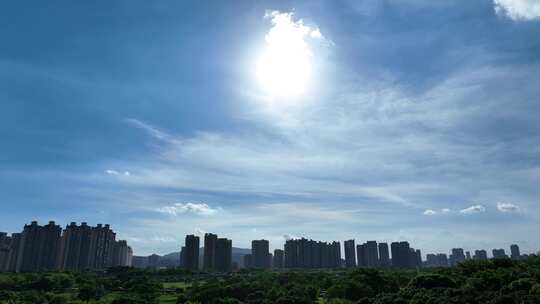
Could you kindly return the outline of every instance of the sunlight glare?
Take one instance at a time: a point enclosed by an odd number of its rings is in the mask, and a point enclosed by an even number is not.
[[[303,24],[302,20],[296,21],[292,20],[293,13],[281,13],[275,11],[264,16],[271,19],[273,25],[265,37],[266,44],[266,48],[259,57],[256,69],[256,76],[263,89],[273,96],[290,97],[300,95],[305,91],[310,79],[312,67],[311,59],[313,55],[307,42],[306,39],[320,39],[321,35],[319,29],[313,29]]]

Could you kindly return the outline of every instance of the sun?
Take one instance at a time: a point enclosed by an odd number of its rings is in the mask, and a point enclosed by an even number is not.
[[[308,55],[300,50],[295,49],[284,43],[284,44],[271,47],[261,54],[257,64],[256,70],[257,78],[264,90],[271,95],[280,96],[297,96],[302,94],[305,90],[309,80],[311,72],[311,63]]]
[[[312,72],[312,60],[313,54],[306,39],[313,38],[317,39],[321,37],[320,33],[317,28],[314,30],[303,24],[302,20],[296,21],[292,20],[293,13],[287,13],[273,12],[264,16],[271,19],[273,25],[265,37],[266,47],[261,53],[256,64],[256,76],[262,88],[270,95],[278,97],[291,97],[298,96],[305,92],[309,84]]]

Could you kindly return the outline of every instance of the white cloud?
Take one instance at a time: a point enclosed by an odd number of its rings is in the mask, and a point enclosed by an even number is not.
[[[473,205],[473,206],[460,210],[460,213],[463,214],[470,214],[481,213],[486,211],[486,209],[484,206],[480,205]]]
[[[504,203],[500,202],[498,203],[497,204],[497,208],[500,212],[511,213],[516,212],[520,212],[520,207],[514,204],[510,203]]]
[[[451,212],[451,210],[447,208],[442,208],[444,209],[440,209],[439,211],[431,209],[427,209],[422,213],[425,215],[430,216],[440,214],[447,214]]]
[[[154,235],[151,239],[153,241],[163,243],[176,243],[179,241],[174,238],[169,236]]]
[[[530,20],[540,18],[540,1],[536,0],[494,0],[494,7],[497,14],[506,16],[514,20]]]
[[[117,170],[112,169],[109,169],[105,170],[105,173],[109,175],[118,175],[131,176],[131,173],[129,171],[125,171],[122,173]]]
[[[284,241],[292,240],[293,239],[299,239],[300,237],[290,234],[285,234],[282,236]]]
[[[310,34],[311,37],[317,39],[322,39],[323,37],[319,29],[317,28],[313,30],[312,30]]]
[[[325,39],[325,38],[317,27],[313,25],[305,25],[303,20],[301,19],[295,21],[293,17],[294,13],[292,12],[266,11],[264,18],[270,19],[274,26],[264,38],[271,44],[275,39],[285,39],[282,37],[287,36],[288,41],[298,43],[304,43],[304,37],[309,35],[311,38],[318,39]],[[294,39],[299,38],[301,39]]]
[[[212,215],[219,211],[220,209],[211,208],[208,204],[202,203],[177,203],[173,205],[161,207],[156,209],[157,212],[165,213],[176,216],[182,214],[190,213],[202,215],[207,216]]]
[[[111,169],[107,169],[106,171],[105,169],[105,173],[109,174],[110,175],[119,175],[119,172],[115,170]]]
[[[437,213],[436,211],[431,209],[426,209],[428,210],[425,210],[423,214],[426,215],[430,216],[432,215],[436,215]]]

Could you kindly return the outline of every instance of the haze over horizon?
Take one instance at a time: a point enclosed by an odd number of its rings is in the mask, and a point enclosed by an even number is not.
[[[186,234],[210,232],[232,239],[234,247],[249,248],[252,239],[269,239],[271,249],[282,247],[286,237],[304,237],[327,241],[352,239],[385,241],[406,240],[424,252],[447,252],[451,248],[480,249],[505,248],[516,242],[525,253],[540,250],[540,241],[531,232],[540,230],[540,38],[540,3],[536,0],[430,1],[426,0],[366,1],[244,1],[204,3],[197,1],[118,1],[5,3],[0,10],[0,101],[0,131],[2,142],[0,153],[0,231],[17,232],[29,221],[110,223],[120,239],[127,239],[137,256],[178,251]]]

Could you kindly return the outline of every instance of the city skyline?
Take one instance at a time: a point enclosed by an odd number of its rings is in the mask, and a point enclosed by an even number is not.
[[[514,260],[526,259],[529,254],[521,252],[519,245],[511,244],[508,251],[503,248],[493,248],[490,256],[486,249],[477,249],[473,252],[459,247],[452,248],[449,254],[442,252],[423,252],[414,248],[408,241],[399,241],[388,243],[371,240],[355,245],[355,239],[344,240],[342,247],[340,241],[327,242],[304,238],[286,240],[280,249],[270,250],[270,241],[263,239],[251,241],[251,251],[241,256],[241,264],[233,260],[233,240],[221,237],[213,233],[204,233],[204,247],[200,247],[200,237],[187,234],[176,261],[168,261],[165,267],[182,267],[193,271],[220,272],[228,272],[242,268],[268,269],[273,268],[306,268],[310,269],[323,268],[386,267],[404,268],[445,267],[456,265],[467,260],[485,260],[493,258],[510,258]],[[160,255],[154,254],[147,257],[136,256],[125,240],[116,240],[116,233],[111,230],[108,224],[93,227],[84,222],[78,225],[73,221],[63,229],[53,221],[42,226],[36,221],[32,221],[19,233],[0,232],[0,271],[25,272],[44,270],[57,270],[80,271],[88,269],[103,269],[114,266],[125,266],[163,268]]]
[[[540,132],[540,81],[540,14],[536,0],[480,0],[430,1],[426,0],[260,1],[208,2],[200,1],[65,1],[32,3],[13,1],[0,4],[0,30],[4,42],[0,51],[0,203],[0,231],[18,231],[25,221],[109,223],[138,255],[175,253],[187,234],[202,237],[213,230],[240,248],[251,248],[251,240],[268,239],[271,254],[289,239],[306,238],[328,242],[355,239],[355,247],[371,239],[387,243],[406,241],[425,252],[447,252],[458,245],[472,256],[479,247],[491,252],[517,242],[524,253],[540,249],[540,240],[529,232],[540,230]]]
[[[191,250],[191,257],[196,256],[205,257],[205,240],[212,246],[206,255],[208,260],[197,260],[187,265],[199,265],[204,268],[205,263],[209,265],[205,268],[212,269],[215,268],[216,245],[218,240],[232,242],[232,239],[221,237],[214,233],[205,233],[201,235],[192,234],[183,236],[179,242],[180,247],[176,246],[171,251],[163,252],[151,251],[148,255],[144,252],[138,253],[130,249],[133,256],[165,255],[176,251],[182,253],[184,249]],[[510,245],[504,244],[490,248],[484,248],[480,246],[465,247],[461,246],[453,246],[437,251],[440,253],[452,253],[452,250],[457,248],[463,251],[463,255],[467,252],[477,253],[479,251],[484,251],[485,256],[491,258],[495,256],[494,251],[498,251],[502,250],[502,254],[511,257],[520,256],[520,254],[538,254],[540,249],[525,250],[516,242],[510,242]],[[354,251],[354,261],[350,262],[355,265],[359,263],[358,250],[367,244],[371,243],[371,253],[374,249],[373,246],[377,247],[376,251],[381,253],[381,245],[387,246],[383,249],[386,256],[390,256],[389,245],[393,243],[399,244],[408,240],[392,240],[394,241],[366,239],[363,244],[359,239],[353,238],[354,239],[341,238],[336,241],[344,244],[340,246],[340,254],[346,268],[347,266],[347,243],[352,242]],[[102,227],[106,229],[110,228],[109,224],[104,225],[99,223],[94,227],[83,221],[78,226],[76,222],[70,222],[62,229],[62,224],[52,220],[48,220],[49,225],[54,224],[59,233],[58,238],[58,248],[59,252],[66,250],[59,245],[69,236],[73,229],[76,229],[82,244],[90,246],[83,241],[85,237],[82,228],[94,229]],[[226,246],[244,249],[253,248],[253,242],[263,241],[268,243],[268,253],[280,250],[284,252],[287,241],[294,240],[311,240],[311,238],[305,237],[293,237],[287,236],[281,241],[272,242],[267,239],[251,240],[248,245],[244,245],[235,243],[235,247],[231,244]],[[11,232],[5,231],[0,231],[0,237],[20,237],[24,230]],[[38,225],[39,221],[31,221],[30,224],[25,224],[24,227]],[[427,252],[423,250],[423,257],[436,251]],[[337,240],[324,240],[321,242],[331,243]],[[127,244],[126,239],[117,241]],[[54,263],[64,263],[61,259]],[[117,232],[113,233],[115,240]],[[360,242],[354,245],[356,241]]]

